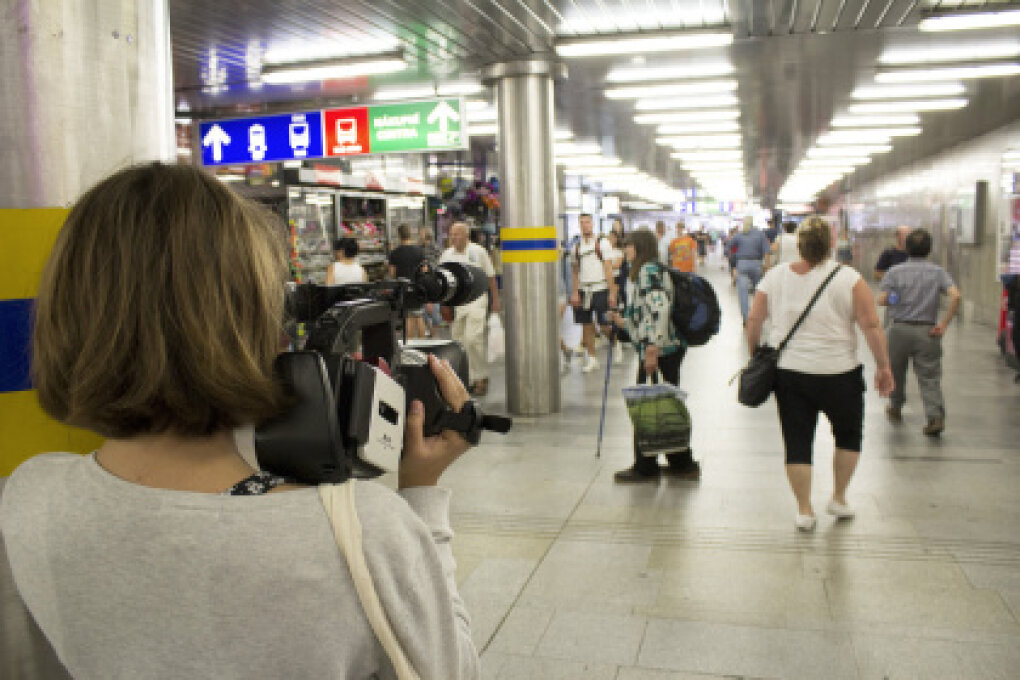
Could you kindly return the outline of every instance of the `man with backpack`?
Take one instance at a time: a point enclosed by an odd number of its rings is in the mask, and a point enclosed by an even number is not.
[[[575,322],[582,325],[582,344],[588,355],[582,371],[586,373],[598,369],[598,363],[595,357],[595,323],[597,319],[604,322],[606,312],[617,307],[617,285],[613,276],[613,266],[609,255],[613,249],[606,238],[594,236],[593,216],[584,212],[579,218],[581,235],[573,249],[572,294],[570,300],[573,311]]]

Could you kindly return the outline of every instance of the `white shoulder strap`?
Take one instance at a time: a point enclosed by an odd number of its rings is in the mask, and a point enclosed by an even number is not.
[[[370,624],[396,671],[399,680],[420,680],[418,675],[407,658],[392,629],[372,581],[363,550],[362,527],[356,511],[354,491],[355,479],[339,485],[319,485],[319,492],[334,532],[335,539],[348,564],[358,596]]]

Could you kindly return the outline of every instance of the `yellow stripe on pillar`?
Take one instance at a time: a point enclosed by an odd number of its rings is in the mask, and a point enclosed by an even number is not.
[[[556,227],[552,226],[539,226],[537,227],[505,227],[501,229],[500,234],[501,240],[505,241],[510,240],[552,239],[557,239]]]
[[[41,208],[37,209],[0,209],[0,299],[18,299],[35,297],[41,272],[56,239],[58,233],[70,210],[59,208]]]
[[[92,432],[69,427],[52,419],[43,412],[37,401],[37,396],[34,390],[16,392],[0,393],[0,432],[4,433],[0,445],[0,476],[7,476],[22,462],[39,453],[48,452],[73,452],[86,453],[96,449],[104,439]]]
[[[0,209],[0,301],[32,299],[36,296],[41,273],[61,227],[70,211],[62,208],[41,208],[37,209]],[[102,438],[90,432],[69,427],[51,418],[41,410],[34,390],[0,392],[0,476],[7,475],[22,462],[37,453],[52,451],[87,452],[93,450],[102,442]]]

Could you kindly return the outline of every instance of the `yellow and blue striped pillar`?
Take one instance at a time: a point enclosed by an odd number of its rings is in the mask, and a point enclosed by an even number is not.
[[[502,228],[500,233],[502,248],[502,263],[507,264],[536,263],[558,262],[559,255],[558,238],[556,228],[552,226],[540,227],[508,227]]]
[[[0,139],[4,140],[4,157],[0,167],[0,477],[9,474],[22,460],[44,451],[90,451],[100,440],[95,435],[66,427],[44,415],[29,381],[31,313],[41,271],[70,206],[84,190],[114,171],[137,161],[175,158],[174,113],[167,0],[127,2],[116,0],[48,0],[15,4],[18,11],[5,11],[0,26],[0,80],[4,85],[4,115],[0,116]]]
[[[31,317],[40,274],[60,228],[67,214],[67,209],[0,209],[0,434],[0,476],[8,475],[18,464],[37,453],[49,451],[88,451],[96,447],[101,440],[96,434],[68,427],[48,417],[39,406],[29,378]]]
[[[530,416],[554,413],[560,411],[559,326],[557,313],[557,269],[559,236],[555,225],[557,188],[553,151],[553,78],[566,75],[562,66],[541,58],[528,59],[491,65],[484,70],[483,77],[494,84],[499,117],[499,158],[501,193],[501,220],[505,226],[501,231],[506,342],[506,375],[507,407],[511,413]]]

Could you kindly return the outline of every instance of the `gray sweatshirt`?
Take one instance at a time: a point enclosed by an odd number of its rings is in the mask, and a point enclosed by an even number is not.
[[[154,489],[124,481],[103,470],[91,455],[45,454],[27,461],[12,474],[0,498],[0,526],[18,592],[66,667],[75,679],[236,678],[395,678],[394,671],[369,626],[316,489],[311,488],[257,496],[228,496]],[[449,491],[433,487],[406,489],[398,495],[376,483],[358,484],[355,503],[363,526],[365,557],[376,588],[397,637],[422,680],[476,678],[480,672],[466,610],[456,590],[448,515]]]

